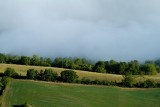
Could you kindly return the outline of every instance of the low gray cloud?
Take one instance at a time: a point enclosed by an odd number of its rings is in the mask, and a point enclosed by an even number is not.
[[[159,29],[160,27],[160,6],[159,8],[160,0],[120,0],[122,1],[116,0],[0,0],[0,52],[5,53],[15,54],[22,55],[30,55],[37,54],[41,56],[52,57],[62,56],[63,57],[75,56],[80,57],[85,57],[90,59],[101,60],[108,60],[112,59],[126,61],[135,59],[142,60],[160,58],[160,47],[159,49],[160,33]]]

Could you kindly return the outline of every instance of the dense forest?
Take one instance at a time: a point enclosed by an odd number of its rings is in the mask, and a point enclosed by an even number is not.
[[[88,60],[84,58],[71,58],[73,57],[66,58],[58,57],[54,59],[48,58],[40,57],[37,55],[33,55],[32,57],[28,56],[7,55],[7,54],[0,53],[0,63],[13,64],[27,65],[38,66],[45,66],[54,67],[67,68],[75,70],[81,70],[94,72],[103,73],[122,74],[142,75],[152,75],[156,74],[160,72],[160,59],[153,61],[155,60],[149,60],[142,64],[139,63],[139,61],[135,60],[128,62],[119,62],[114,60],[106,61],[98,61],[95,63],[92,61]]]

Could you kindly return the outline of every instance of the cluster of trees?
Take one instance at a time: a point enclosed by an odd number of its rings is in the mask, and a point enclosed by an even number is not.
[[[51,66],[56,67],[66,68],[80,70],[88,71],[92,71],[92,69],[94,65],[92,61],[87,60],[84,58],[65,58],[57,57],[59,58],[55,58],[53,62],[53,65]]]
[[[53,60],[49,58],[38,57],[37,55],[33,55],[32,57],[26,56],[16,56],[10,55],[0,54],[0,63],[6,63],[11,64],[9,63],[16,64],[26,65],[41,66],[50,66],[54,67],[67,68],[75,70],[80,70],[96,72],[103,73],[123,74],[142,75],[153,75],[160,71],[160,60],[152,61],[147,61],[143,64],[141,64],[136,60],[135,60],[128,62],[118,62],[114,60],[106,61],[98,61],[95,63],[84,58],[64,58],[60,57],[56,58]]]
[[[17,77],[18,75],[18,73],[12,68],[7,68],[4,73],[4,76],[13,77]]]
[[[66,58],[58,57],[53,60],[49,58],[40,57],[37,55],[33,55],[32,57],[26,56],[19,56],[7,55],[0,53],[0,63],[15,64],[27,65],[40,66],[47,66],[66,68],[72,69],[83,70],[88,71],[92,71],[93,66],[93,62],[88,60],[84,58]]]
[[[153,75],[157,73],[158,72],[160,72],[160,67],[152,63],[150,63],[140,64],[137,60],[131,61],[127,63],[128,62],[117,62],[113,60],[109,60],[111,61],[98,61],[93,68],[93,71],[103,73],[108,73],[121,74],[126,75],[124,74],[140,75]]]
[[[138,83],[133,75],[125,75],[123,81],[122,79],[122,84],[123,86],[133,88],[131,87],[145,88],[153,88],[160,87],[160,84],[156,82],[153,80],[148,79],[144,81],[138,81]]]
[[[27,69],[27,79],[39,80],[46,81],[61,81],[71,83],[76,81],[78,77],[78,76],[75,71],[69,70],[65,70],[60,73],[60,76],[58,76],[58,74],[51,69],[40,70],[42,71],[38,72],[38,71],[33,69],[29,69],[28,71]]]
[[[27,78],[30,79],[36,80],[49,81],[56,81],[58,77],[58,74],[51,69],[40,70],[42,71],[38,72],[38,71],[33,69],[29,69],[28,71],[27,69]]]
[[[148,88],[154,88],[159,87],[160,89],[160,83],[158,83],[152,80],[146,79],[148,80],[142,81],[137,81],[133,75],[131,74],[126,74],[123,79],[122,82],[110,81],[105,80],[101,81],[97,79],[96,80],[92,80],[85,78],[79,79],[79,78],[75,71],[71,70],[65,70],[60,73],[60,75],[59,75],[54,71],[51,69],[47,69],[38,71],[34,69],[28,69],[27,71],[26,78],[29,79],[34,80],[51,81],[61,82],[76,83],[84,84],[97,85],[115,86],[127,87],[131,87]],[[15,74],[18,74],[11,68],[7,68],[5,72],[4,71],[4,76],[16,78],[19,77],[16,75],[15,77]],[[3,84],[8,84],[4,82],[3,82]]]
[[[53,61],[49,58],[38,57],[37,55],[33,55],[32,57],[26,56],[21,56],[7,55],[0,53],[0,63],[15,64],[27,65],[40,66],[51,66],[52,62]]]

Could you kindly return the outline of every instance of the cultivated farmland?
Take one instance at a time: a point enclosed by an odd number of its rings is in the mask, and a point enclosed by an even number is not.
[[[12,107],[13,105],[17,105],[17,106],[25,102],[25,101],[32,104],[36,107],[160,107],[160,89],[125,89],[116,87],[96,86],[90,86],[82,85],[70,84],[64,83],[66,84],[58,83],[42,82],[38,82],[26,80],[17,80],[13,79],[9,85],[5,92],[5,96],[3,98],[3,104],[5,104],[5,106],[3,107]]]

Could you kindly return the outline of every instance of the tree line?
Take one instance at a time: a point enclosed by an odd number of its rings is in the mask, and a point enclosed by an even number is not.
[[[58,82],[76,83],[80,84],[93,85],[98,85],[113,86],[128,87],[133,88],[131,87],[140,88],[160,88],[160,83],[157,82],[153,80],[149,79],[147,79],[143,81],[137,81],[135,77],[131,74],[126,74],[121,82],[113,81],[101,80],[95,79],[97,80],[91,80],[87,78],[85,78],[79,79],[79,77],[76,73],[75,71],[71,70],[65,70],[60,73],[60,75],[56,74],[58,73],[56,72],[51,69],[47,69],[38,71],[34,69],[29,69],[28,68],[27,73],[24,79],[35,80],[45,81]],[[6,80],[9,81],[5,78],[10,77],[15,78],[19,78],[20,76],[15,70],[11,68],[7,68],[5,71],[3,76],[4,76],[1,81],[4,81],[2,82],[5,87],[7,83]]]
[[[72,57],[66,58],[58,57],[54,59],[48,58],[40,57],[37,55],[33,55],[32,57],[26,56],[20,56],[8,55],[0,53],[0,63],[13,64],[29,65],[36,66],[42,66],[55,67],[66,68],[76,70],[81,70],[94,72],[103,73],[122,74],[143,75],[152,75],[156,74],[160,72],[160,59],[158,60],[153,61],[149,60],[142,64],[141,64],[136,60],[135,60],[128,62],[119,62],[114,60],[106,61],[98,61],[95,63],[92,61],[88,60],[84,58],[70,58]]]

